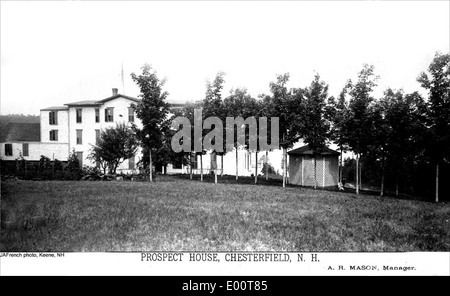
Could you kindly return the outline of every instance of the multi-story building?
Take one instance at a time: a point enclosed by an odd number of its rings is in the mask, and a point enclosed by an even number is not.
[[[67,160],[70,154],[75,151],[81,165],[95,166],[95,164],[88,157],[91,146],[97,142],[101,130],[115,125],[121,122],[128,124],[133,123],[139,127],[143,126],[136,116],[132,104],[140,101],[134,97],[119,94],[117,89],[113,88],[112,96],[99,100],[88,100],[69,103],[62,106],[44,108],[40,110],[40,124],[10,124],[8,133],[2,140],[0,151],[1,158],[5,160],[15,160],[21,155],[27,160],[39,160],[41,154],[52,159]],[[118,172],[125,172],[134,171],[141,154],[139,150],[135,157],[125,160],[118,168]]]

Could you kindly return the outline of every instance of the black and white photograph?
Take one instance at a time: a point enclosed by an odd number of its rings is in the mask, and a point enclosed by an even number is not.
[[[432,275],[450,276],[450,1],[6,1],[1,1],[0,157],[1,193],[0,255],[0,275]],[[188,281],[179,286],[179,291],[270,290],[270,284],[262,282],[199,283]]]

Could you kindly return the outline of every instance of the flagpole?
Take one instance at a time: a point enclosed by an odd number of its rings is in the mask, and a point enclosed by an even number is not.
[[[125,96],[125,87],[124,80],[124,76],[123,61],[122,63],[121,76],[122,84],[123,88],[122,92]]]

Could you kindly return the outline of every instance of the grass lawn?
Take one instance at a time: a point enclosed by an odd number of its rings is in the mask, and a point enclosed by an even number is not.
[[[253,185],[250,178],[242,178],[240,185],[230,178],[218,178],[229,182],[216,184],[210,182],[201,182],[184,177],[158,176],[155,183],[123,181],[100,182],[78,181],[8,181],[1,184],[1,233],[0,251],[155,251],[159,250],[174,251],[413,251],[450,251],[450,204],[395,199],[294,187],[283,188],[279,186]]]

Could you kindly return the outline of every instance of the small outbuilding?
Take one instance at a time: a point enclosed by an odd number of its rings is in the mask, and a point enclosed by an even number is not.
[[[289,183],[292,184],[304,186],[310,186],[325,187],[338,186],[339,164],[339,152],[326,148],[322,152],[315,155],[308,145],[306,145],[288,152],[289,158]],[[316,161],[316,165],[314,165],[314,158]]]

